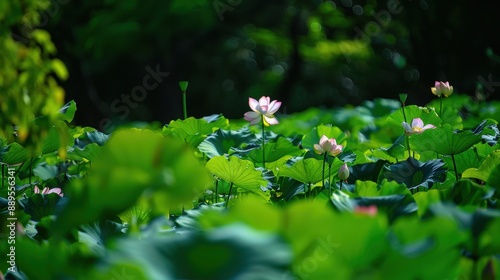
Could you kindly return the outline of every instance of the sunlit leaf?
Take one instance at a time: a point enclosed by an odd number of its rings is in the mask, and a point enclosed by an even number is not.
[[[392,250],[384,260],[379,269],[380,273],[389,279],[445,279],[453,276],[459,269],[459,261],[462,256],[462,252],[459,246],[465,241],[467,236],[463,233],[454,221],[443,217],[436,217],[427,219],[422,221],[416,218],[400,219],[396,221],[388,238],[391,245]],[[439,263],[444,263],[447,265],[434,266],[430,269],[423,269],[421,268],[430,262]],[[397,265],[398,269],[394,269]]]
[[[292,178],[300,182],[307,184],[314,184],[322,180],[322,176],[323,176],[322,172],[323,162],[314,158],[309,158],[307,159],[301,159],[294,163],[291,167],[287,166],[282,167],[279,172],[279,176],[284,176]]]
[[[215,115],[203,118],[197,119],[193,117],[188,118],[183,120],[174,120],[164,127],[162,133],[165,135],[174,135],[185,141],[187,141],[191,146],[195,148],[210,134],[221,128],[227,128],[229,124],[227,119],[226,119],[221,115]]]
[[[438,127],[434,129],[429,129],[424,133],[417,135],[412,135],[410,138],[410,144],[411,148],[417,151],[432,151],[444,155],[455,155],[463,152],[470,148],[475,144],[479,143],[482,139],[480,134],[476,134],[472,131],[468,130],[462,131],[455,131],[450,124],[444,124],[443,127]]]
[[[228,158],[224,156],[215,156],[206,163],[206,168],[214,175],[225,181],[233,184],[238,187],[252,191],[262,191],[261,187],[267,187],[267,181],[263,178],[262,173],[255,169],[254,165],[251,161],[239,159],[238,157],[232,156]]]
[[[418,215],[421,217],[432,204],[437,203],[441,201],[441,191],[435,189],[431,189],[431,190],[419,192],[415,194],[414,195],[415,202],[417,203],[418,207]]]
[[[462,175],[462,178],[471,178],[478,179],[485,182],[489,180],[488,179],[491,173],[496,167],[500,165],[500,150],[496,150],[491,153],[478,168],[470,168],[464,171]]]
[[[59,122],[51,128],[48,132],[47,136],[43,140],[41,148],[41,153],[44,154],[51,153],[60,150],[66,151],[68,146],[72,144],[73,139],[66,124],[62,122]]]
[[[59,111],[60,115],[60,119],[69,123],[70,122],[73,120],[75,113],[77,109],[76,107],[76,103],[72,100],[64,105]]]

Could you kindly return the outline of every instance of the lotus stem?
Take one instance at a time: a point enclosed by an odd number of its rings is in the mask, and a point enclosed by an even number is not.
[[[218,186],[219,180],[216,180],[215,187],[215,203],[218,203]]]
[[[187,119],[187,100],[186,95],[187,95],[185,91],[184,90],[182,95],[183,107],[183,111],[184,119]]]
[[[440,99],[440,114],[439,115],[442,120],[442,116],[443,104],[443,98],[442,97],[438,98]]]
[[[233,186],[233,182],[230,183],[230,184],[228,196],[227,196],[225,208],[227,209],[228,208],[228,204],[232,190]]]
[[[457,182],[459,178],[458,177],[458,173],[456,164],[455,159],[453,153],[451,156],[454,168],[455,176],[456,176],[456,180]]]
[[[326,189],[325,182],[325,163],[327,159],[327,154],[325,151],[324,155],[322,169],[322,184],[324,189]]]
[[[329,171],[328,175],[329,179],[328,177],[329,181],[328,179],[329,183],[329,192],[328,190],[329,195],[329,199],[331,198],[332,192],[332,188],[334,187],[331,187],[335,185],[333,183],[332,185],[331,168],[331,163],[329,163]]]
[[[262,160],[264,169],[266,168],[265,165],[265,123],[264,116],[262,116],[262,122],[261,120],[262,128],[262,151],[263,149],[262,156]]]
[[[408,157],[411,157],[411,152],[409,140],[409,136],[406,136],[406,142],[408,153]]]

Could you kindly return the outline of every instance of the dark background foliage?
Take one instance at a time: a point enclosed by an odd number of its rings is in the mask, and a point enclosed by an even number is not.
[[[58,55],[69,69],[69,79],[61,83],[66,91],[66,98],[76,100],[79,109],[75,122],[80,125],[94,126],[106,131],[116,125],[130,121],[159,121],[163,123],[182,117],[181,93],[177,82],[188,79],[188,114],[197,117],[218,113],[230,118],[240,118],[247,109],[247,98],[266,95],[284,102],[280,113],[300,112],[310,106],[331,107],[358,104],[364,100],[380,97],[396,98],[398,93],[409,93],[408,103],[422,105],[433,98],[430,89],[435,80],[449,80],[457,92],[470,94],[478,98],[495,98],[500,82],[498,25],[494,23],[497,11],[492,4],[460,0],[455,2],[414,0],[365,1],[349,0],[324,1],[202,0],[138,1],[133,0],[81,1],[53,0],[52,16],[46,26],[58,50]],[[158,85],[136,99],[126,99],[148,74],[147,67],[169,73]]]

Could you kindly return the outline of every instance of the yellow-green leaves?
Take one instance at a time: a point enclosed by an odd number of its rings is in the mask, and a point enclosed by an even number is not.
[[[255,169],[253,162],[247,160],[243,160],[234,156],[227,158],[224,156],[215,156],[207,162],[206,167],[212,174],[223,180],[247,191],[250,191],[261,195],[265,194],[261,187],[267,186],[268,182],[263,177],[261,172]]]
[[[289,177],[305,184],[314,184],[322,180],[322,171],[323,161],[313,158],[308,158],[306,159],[301,159],[296,162],[291,166],[285,166],[281,167],[279,172],[279,176],[284,176]],[[336,173],[342,164],[342,162],[335,157],[331,167],[332,173]]]
[[[464,171],[462,175],[462,178],[473,178],[478,179],[484,182],[488,181],[488,179],[495,168],[499,168],[497,167],[500,166],[500,150],[495,150],[488,156],[478,168],[470,168]]]
[[[203,192],[210,185],[211,179],[206,169],[198,163],[191,150],[178,140],[170,138],[165,138],[159,133],[147,130],[133,129],[115,132],[93,162],[88,174],[83,180],[75,181],[66,188],[70,201],[62,212],[57,222],[57,229],[62,232],[77,225],[115,216],[132,206],[137,200],[141,196],[149,202],[154,214],[168,214],[169,209],[178,208],[184,204],[189,203]],[[86,209],[85,213],[81,213],[82,209]]]

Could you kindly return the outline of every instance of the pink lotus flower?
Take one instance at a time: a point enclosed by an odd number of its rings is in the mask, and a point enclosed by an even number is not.
[[[249,98],[249,106],[252,110],[244,114],[244,119],[250,122],[250,125],[255,125],[259,123],[262,119],[261,120],[261,115],[266,126],[278,124],[278,120],[273,116],[279,109],[282,103],[274,99],[271,103],[270,97],[262,96],[258,101],[253,98]]]
[[[346,163],[345,163],[339,168],[338,173],[338,175],[339,179],[343,181],[347,180],[350,174],[349,169]]]
[[[343,146],[341,145],[337,145],[336,139],[332,138],[328,139],[327,135],[323,135],[320,139],[319,144],[314,144],[314,151],[318,154],[322,154],[326,152],[327,153],[332,156],[336,156],[342,152]]]
[[[423,121],[419,118],[416,118],[412,120],[411,127],[408,123],[404,122],[402,124],[405,130],[405,135],[420,134],[424,132],[425,130],[430,129],[434,129],[435,127],[434,125],[430,124],[424,125]]]
[[[36,187],[35,185],[34,192],[37,194],[41,194],[45,195],[46,194],[55,193],[61,197],[62,197],[65,195],[61,192],[63,191],[59,188],[54,188],[50,189],[46,187],[41,191],[40,190],[37,185]]]
[[[371,206],[356,206],[354,210],[354,213],[359,213],[371,216],[373,216],[377,215],[378,211],[378,210],[377,206],[373,205],[369,205]]]
[[[453,92],[453,86],[450,86],[448,82],[435,81],[435,86],[430,88],[433,94],[439,97],[443,96],[446,97],[450,96]]]

